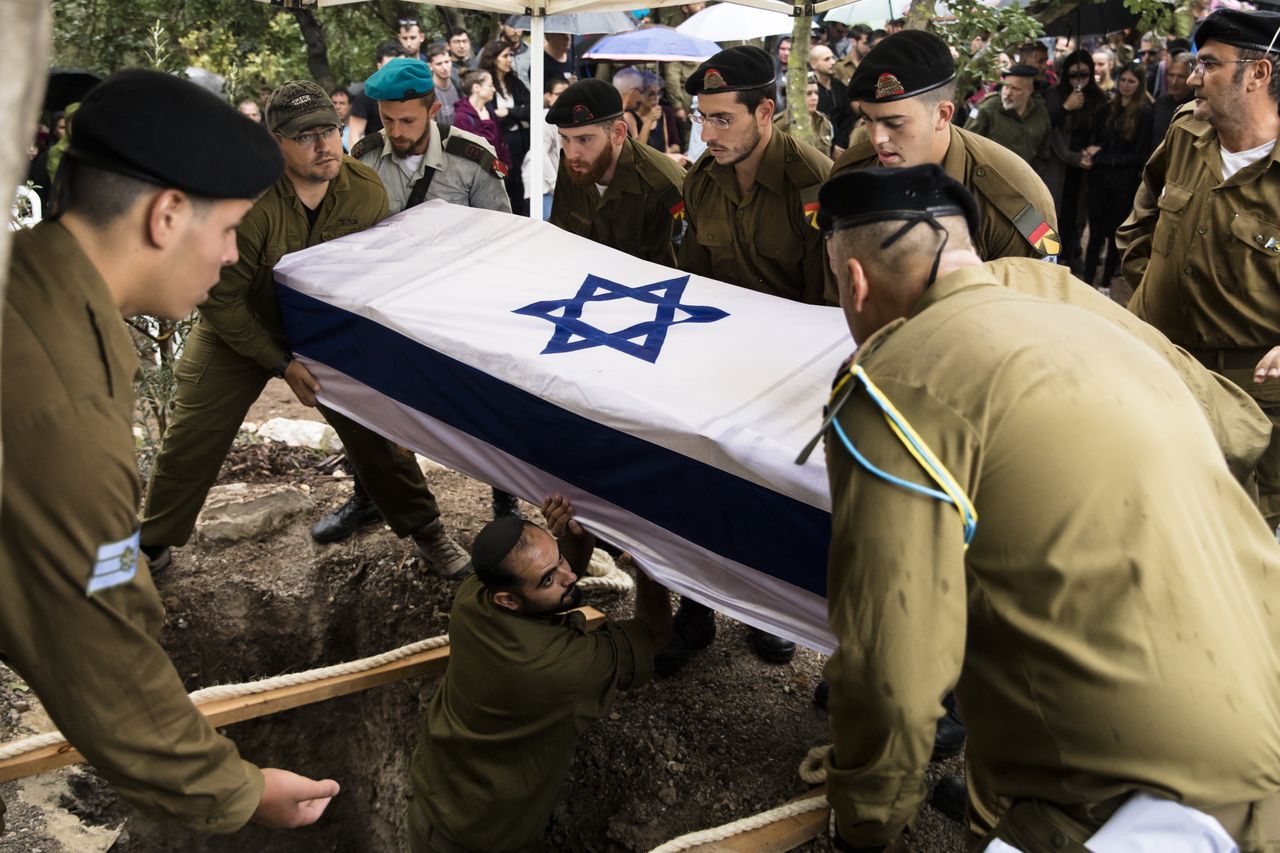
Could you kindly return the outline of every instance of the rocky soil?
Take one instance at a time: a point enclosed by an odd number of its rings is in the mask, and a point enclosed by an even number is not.
[[[293,486],[315,503],[271,535],[238,543],[195,543],[178,551],[174,566],[156,581],[169,615],[161,638],[189,689],[274,675],[367,656],[446,631],[454,585],[426,575],[409,545],[378,526],[337,545],[316,546],[306,533],[310,521],[345,499],[350,482],[332,475],[322,453],[250,442],[236,449],[223,468],[223,481]],[[721,617],[717,641],[677,674],[621,696],[612,714],[592,727],[580,742],[565,795],[549,829],[550,850],[644,852],[668,839],[771,808],[808,791],[795,770],[810,747],[828,742],[826,715],[811,704],[823,660],[805,649],[787,666],[764,665],[749,652],[743,626]],[[226,728],[248,760],[340,780],[344,790],[315,827],[286,833],[249,828],[231,837],[201,837],[139,818],[88,768],[67,769],[1,786],[10,832],[0,838],[0,853],[155,853],[175,851],[341,851],[402,852],[407,762],[416,740],[421,709],[437,685],[435,678],[404,682]],[[452,533],[467,546],[490,515],[489,488],[454,472],[436,469],[428,477]],[[49,728],[36,700],[14,674],[0,667],[0,742]],[[960,829],[926,807],[914,834],[913,849],[940,853],[964,850]],[[292,402],[282,383],[273,382],[249,419],[310,415]],[[632,603],[621,593],[597,593],[586,601],[613,615],[628,616]],[[825,838],[798,849],[828,850]]]

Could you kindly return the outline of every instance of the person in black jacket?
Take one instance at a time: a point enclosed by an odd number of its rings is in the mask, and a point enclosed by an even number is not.
[[[1084,280],[1092,285],[1103,244],[1107,246],[1101,287],[1107,287],[1118,268],[1120,259],[1115,243],[1115,231],[1128,215],[1141,179],[1142,169],[1152,149],[1152,99],[1145,86],[1145,69],[1140,63],[1124,68],[1116,82],[1116,94],[1098,126],[1094,143],[1085,149],[1089,154],[1092,166],[1088,177],[1088,218],[1090,234],[1085,257]]]
[[[496,94],[486,107],[497,119],[511,158],[510,171],[506,179],[506,186],[513,213],[528,215],[528,201],[525,197],[522,173],[522,164],[530,143],[530,91],[512,69],[513,58],[509,45],[500,40],[488,43],[481,51],[477,67],[491,74]]]
[[[1052,127],[1050,143],[1057,167],[1053,180],[1047,181],[1058,206],[1058,232],[1061,237],[1060,263],[1068,266],[1078,275],[1081,271],[1080,233],[1083,225],[1080,209],[1085,191],[1085,176],[1092,163],[1085,149],[1090,146],[1107,107],[1107,98],[1095,81],[1093,59],[1088,51],[1075,51],[1067,56],[1061,65],[1057,85],[1049,90],[1046,100]]]

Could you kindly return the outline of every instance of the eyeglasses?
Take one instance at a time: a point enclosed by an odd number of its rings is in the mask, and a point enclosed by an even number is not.
[[[1068,74],[1068,79],[1090,79],[1093,75],[1089,73],[1085,72],[1083,73],[1072,73]]]
[[[338,131],[337,127],[331,126],[321,130],[302,134],[292,137],[292,141],[302,147],[314,147],[317,142],[322,140],[327,141],[333,138],[334,134]]]
[[[1191,74],[1192,76],[1203,73],[1208,74],[1225,64],[1242,64],[1260,61],[1256,59],[1220,60],[1209,58],[1211,59],[1199,60],[1192,66]]]
[[[736,114],[731,117],[726,117],[722,115],[707,116],[701,113],[695,113],[690,116],[690,120],[697,124],[707,124],[719,130],[725,130],[735,121],[740,117],[747,113]]]
[[[1137,55],[1143,56],[1158,55],[1162,51],[1158,49],[1149,49],[1147,50],[1139,50]]]

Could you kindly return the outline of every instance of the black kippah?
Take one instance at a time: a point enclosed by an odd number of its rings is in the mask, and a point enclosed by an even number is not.
[[[549,124],[568,129],[580,127],[621,117],[623,110],[621,95],[614,86],[602,79],[588,78],[573,84],[560,95],[548,112],[546,119]]]
[[[1280,12],[1264,11],[1249,12],[1233,9],[1223,8],[1215,11],[1206,17],[1195,32],[1194,43],[1197,50],[1201,49],[1207,41],[1212,40],[1244,49],[1262,52],[1280,52],[1280,40],[1276,37],[1280,28]]]
[[[702,63],[685,82],[685,90],[689,95],[715,94],[755,89],[774,84],[776,71],[772,57],[761,48],[750,45],[740,45],[723,50]]]
[[[472,548],[472,565],[481,576],[487,571],[494,569],[512,550],[521,538],[525,525],[522,519],[505,515],[488,523],[475,538]]]
[[[849,100],[870,103],[885,103],[913,97],[936,89],[956,79],[955,64],[948,47],[938,36],[919,30],[905,30],[886,37],[875,45],[858,65],[849,83],[848,96]]]
[[[937,164],[900,168],[875,168],[851,171],[828,180],[819,191],[820,211],[818,217],[819,228],[827,232],[879,222],[952,216],[964,216],[971,233],[976,233],[979,225],[978,208],[972,196],[964,186],[950,177]]]
[[[128,176],[160,186],[212,198],[254,199],[283,174],[283,159],[278,145],[261,125],[244,116],[212,93],[186,80],[157,71],[130,68],[114,75],[89,92],[73,119],[68,157],[79,163]]]

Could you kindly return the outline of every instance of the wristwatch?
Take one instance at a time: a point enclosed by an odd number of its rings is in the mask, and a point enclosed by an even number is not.
[[[271,371],[277,378],[283,378],[288,367],[294,360],[294,357],[290,354],[286,354]]]

